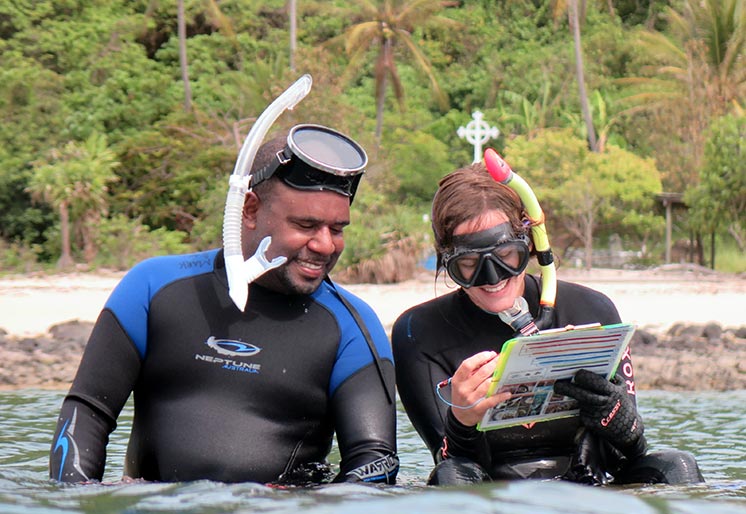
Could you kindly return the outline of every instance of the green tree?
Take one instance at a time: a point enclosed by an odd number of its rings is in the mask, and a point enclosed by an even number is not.
[[[551,96],[551,85],[549,81],[545,81],[541,87],[541,96],[534,101],[522,94],[507,90],[500,91],[499,96],[502,101],[500,121],[504,131],[503,123],[512,128],[515,134],[524,134],[530,139],[547,127],[548,122],[552,112],[558,106],[560,99],[558,95]]]
[[[392,203],[419,207],[425,213],[429,212],[431,202],[439,181],[452,167],[450,163],[447,148],[444,144],[425,132],[414,132],[397,128],[392,133],[392,144],[387,144],[382,156],[392,167],[386,174],[387,179],[380,184],[379,190],[386,193],[388,198]]]
[[[62,148],[52,148],[46,158],[33,163],[33,173],[28,185],[29,192],[36,198],[50,205],[58,211],[60,219],[61,245],[61,255],[57,265],[61,268],[69,268],[73,264],[70,223],[77,224],[83,240],[83,251],[86,262],[91,262],[95,256],[94,234],[96,221],[106,212],[108,184],[117,179],[112,170],[119,164],[116,160],[114,152],[108,147],[106,138],[103,134],[93,133],[84,143],[71,141]]]
[[[746,117],[729,115],[715,121],[708,131],[704,154],[707,165],[702,167],[699,175],[700,179],[698,187],[689,191],[685,197],[690,207],[690,214],[693,226],[702,232],[716,233],[724,227],[735,240],[740,250],[746,253],[746,158]]]
[[[415,64],[427,75],[433,92],[441,109],[446,110],[448,101],[435,76],[434,71],[427,57],[417,44],[412,34],[417,29],[429,23],[454,24],[451,20],[438,15],[443,8],[442,3],[429,0],[379,0],[375,3],[369,0],[355,0],[360,9],[363,20],[350,26],[344,33],[345,49],[350,59],[346,75],[356,72],[365,62],[370,49],[375,48],[376,54],[374,72],[376,107],[376,138],[379,144],[382,132],[386,90],[390,82],[401,110],[404,108],[404,91],[397,67],[397,45],[403,46],[412,56]]]
[[[609,113],[609,104],[607,100],[601,92],[597,90],[592,93],[589,112],[593,119],[593,125],[598,128],[597,139],[597,147],[599,152],[604,152],[607,143],[612,135],[611,129],[619,122],[620,116]],[[587,140],[587,125],[576,113],[570,112],[565,112],[564,117],[569,121],[570,126],[574,128],[576,133]]]
[[[736,100],[746,96],[746,0],[683,0],[680,9],[668,8],[665,14],[667,26],[664,32],[646,30],[639,33],[639,41],[650,65],[643,69],[641,76],[622,78],[618,82],[628,87],[626,99],[629,114],[641,112],[654,112],[652,136],[658,148],[656,155],[662,168],[671,170],[665,178],[669,189],[683,191],[697,180],[698,172],[702,165],[705,131],[712,119],[726,113]]]
[[[531,184],[547,216],[550,236],[565,234],[565,238],[579,240],[585,251],[585,267],[592,268],[593,239],[600,232],[622,231],[625,236],[638,238],[641,248],[654,230],[660,227],[661,220],[653,216],[654,195],[661,191],[660,176],[652,160],[640,158],[613,145],[608,145],[603,153],[591,152],[586,142],[566,130],[545,130],[533,139],[519,137],[509,142],[505,150],[506,158],[516,172]]]
[[[59,134],[64,131],[65,108],[61,99],[63,92],[63,78],[13,51],[0,52],[0,151],[0,236],[9,241],[38,245],[44,242],[43,231],[52,222],[51,214],[46,206],[32,204],[29,194],[25,190],[31,171],[30,163],[50,147],[56,146],[59,142]]]
[[[114,197],[111,202],[112,209],[134,219],[141,219],[144,224],[154,229],[162,227],[188,233],[197,219],[205,215],[200,201],[214,186],[218,178],[227,181],[236,157],[236,147],[230,127],[218,124],[214,119],[202,116],[195,112],[196,117],[182,113],[176,113],[147,131],[143,130],[129,137],[119,145],[121,166],[116,173],[120,180],[111,187]]]

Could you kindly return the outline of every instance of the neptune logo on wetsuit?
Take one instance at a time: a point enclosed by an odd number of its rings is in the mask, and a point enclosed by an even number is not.
[[[206,342],[207,345],[221,355],[234,356],[241,356],[245,357],[257,355],[262,349],[250,343],[226,339],[217,339],[213,336],[210,336]]]
[[[261,368],[261,364],[245,362],[239,358],[253,357],[261,351],[261,348],[249,343],[228,339],[218,339],[211,335],[204,343],[222,357],[207,355],[195,354],[195,359],[201,361],[219,365],[224,369],[232,371],[255,374],[259,373]],[[229,357],[235,357],[235,359]]]

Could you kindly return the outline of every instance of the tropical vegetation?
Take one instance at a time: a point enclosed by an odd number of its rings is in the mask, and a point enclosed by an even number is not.
[[[489,142],[534,188],[544,208],[555,254],[571,266],[576,255],[586,267],[599,264],[599,251],[615,240],[637,257],[627,265],[664,263],[667,238],[661,193],[678,195],[672,217],[674,244],[689,251],[672,257],[746,272],[744,259],[716,259],[715,247],[730,255],[746,253],[746,138],[746,0],[125,0],[4,0],[0,6],[0,271],[110,267],[123,269],[148,256],[218,247],[228,178],[248,129],[269,103],[304,72],[313,76],[312,93],[275,123],[278,130],[304,121],[332,126],[352,135],[369,151],[370,165],[352,209],[353,225],[346,231],[347,247],[336,272],[347,279],[386,282],[406,279],[430,247],[429,205],[439,179],[449,171],[472,162],[473,147],[457,134],[477,109],[501,134]]]

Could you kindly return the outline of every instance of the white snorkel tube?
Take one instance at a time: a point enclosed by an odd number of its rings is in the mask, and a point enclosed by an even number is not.
[[[258,149],[270,128],[279,116],[287,109],[291,110],[311,91],[312,79],[309,74],[305,74],[287,89],[268,106],[252,126],[241,148],[232,174],[229,179],[229,187],[225,206],[223,228],[223,240],[224,254],[229,291],[229,295],[240,311],[244,312],[248,298],[248,284],[269,270],[278,267],[286,261],[286,257],[281,256],[268,261],[265,254],[271,242],[271,237],[264,238],[253,256],[244,262],[241,237],[242,213],[245,196],[250,190],[251,184],[250,172]]]

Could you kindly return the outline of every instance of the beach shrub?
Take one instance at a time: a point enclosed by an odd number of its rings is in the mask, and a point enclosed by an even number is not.
[[[191,251],[190,247],[185,243],[186,233],[178,231],[172,231],[162,227],[154,230],[143,224],[138,220],[130,219],[123,215],[117,215],[110,219],[101,220],[97,236],[97,243],[100,250],[94,263],[96,266],[123,270],[131,267],[136,263],[146,258],[161,255],[187,253]]]

